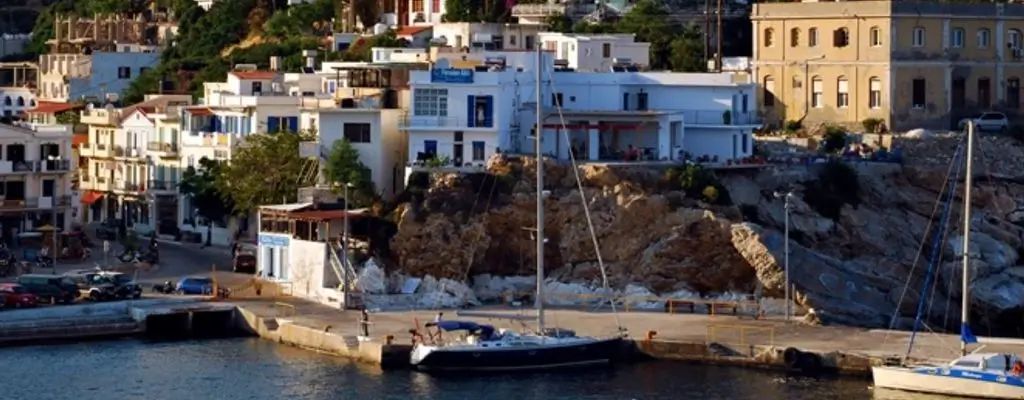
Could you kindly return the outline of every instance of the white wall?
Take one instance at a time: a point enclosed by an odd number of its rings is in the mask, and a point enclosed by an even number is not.
[[[316,110],[305,112],[300,119],[301,129],[315,128],[318,133],[321,145],[329,152],[336,141],[344,139],[343,128],[345,123],[367,123],[371,126],[370,143],[352,143],[353,148],[359,151],[360,161],[371,170],[371,177],[376,187],[385,197],[389,197],[401,191],[404,187],[403,170],[407,149],[405,140],[398,128],[398,122],[401,117],[402,110],[370,109],[336,109],[320,111]]]
[[[28,88],[5,87],[0,89],[0,116],[12,116],[36,107],[36,97],[32,90]]]
[[[288,279],[292,284],[293,295],[305,298],[315,298],[318,290],[323,287],[325,270],[331,269],[326,262],[326,248],[324,243],[301,240],[291,238],[288,253]]]

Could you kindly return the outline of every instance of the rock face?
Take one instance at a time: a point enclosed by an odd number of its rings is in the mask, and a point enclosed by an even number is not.
[[[758,171],[718,172],[718,178],[731,197],[732,206],[713,206],[688,198],[666,171],[645,167],[569,166],[549,162],[545,167],[547,188],[552,192],[545,202],[546,265],[549,278],[562,282],[591,284],[601,280],[598,258],[606,265],[611,284],[617,288],[641,287],[656,294],[689,291],[703,295],[764,292],[779,296],[784,289],[784,203],[770,194],[778,188],[791,188],[789,265],[798,303],[813,310],[823,322],[879,327],[914,316],[921,295],[927,296],[929,320],[951,326],[959,317],[962,232],[960,192],[951,208],[949,229],[939,233],[936,203],[945,181],[950,156],[960,139],[941,136],[903,142],[906,164],[853,163],[861,191],[858,207],[843,205],[835,218],[825,218],[805,201],[811,184],[820,177],[815,167],[770,168]],[[437,175],[422,202],[405,204],[391,245],[403,273],[467,282],[474,275],[522,276],[534,273],[535,244],[527,228],[535,227],[535,160],[497,157],[489,161],[486,178]],[[985,179],[976,179],[971,242],[974,319],[983,325],[1024,311],[1024,266],[1017,267],[1024,231],[1018,224],[1024,223],[1023,187],[1014,177],[1024,156],[1012,138],[984,138],[976,152]],[[929,259],[937,265],[928,291],[923,289]],[[599,255],[591,238],[591,228],[600,246]],[[576,172],[583,185],[577,187]]]

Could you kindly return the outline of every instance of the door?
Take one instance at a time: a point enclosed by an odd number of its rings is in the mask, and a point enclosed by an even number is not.
[[[424,153],[428,154],[431,157],[435,157],[437,154],[437,140],[424,140]]]
[[[463,156],[463,143],[457,143],[453,145],[453,149],[452,158],[454,163],[455,161],[457,167],[460,166],[464,159]]]

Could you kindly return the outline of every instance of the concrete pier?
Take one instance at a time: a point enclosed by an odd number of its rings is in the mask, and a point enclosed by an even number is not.
[[[859,328],[803,325],[774,319],[760,320],[744,317],[633,311],[619,314],[620,324],[629,330],[636,356],[818,374],[835,374],[870,377],[871,366],[898,359],[906,352],[909,336],[906,332],[873,331]],[[351,358],[388,368],[408,368],[408,353],[411,346],[410,328],[434,319],[437,311],[416,311],[371,313],[371,341],[359,341],[359,312],[343,311],[295,299],[287,301],[232,301],[240,308],[238,321],[255,334],[280,343]],[[611,313],[556,310],[548,313],[548,323],[574,330],[580,335],[607,336],[616,332],[615,319]],[[923,361],[945,362],[956,356],[958,349],[958,336],[919,333],[911,359]],[[979,338],[986,351],[1014,353],[1024,342],[1020,340]],[[496,326],[522,330],[518,322],[493,320],[485,322]],[[445,311],[446,319],[459,319],[454,311]],[[489,312],[518,313],[507,309],[489,310]]]

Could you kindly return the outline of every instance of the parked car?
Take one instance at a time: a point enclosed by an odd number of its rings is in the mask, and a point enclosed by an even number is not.
[[[60,303],[70,304],[76,300],[79,294],[79,289],[74,280],[66,276],[35,274],[20,275],[17,279],[17,283],[23,287],[30,293],[34,294],[39,300],[53,304]]]
[[[960,120],[958,126],[960,130],[966,130],[969,121],[973,121],[975,125],[976,129],[983,131],[995,131],[1002,132],[1008,130],[1010,126],[1009,121],[1005,114],[998,112],[984,112]]]
[[[0,308],[27,308],[36,307],[38,304],[38,298],[33,294],[28,292],[25,288],[18,284],[6,283],[0,285],[0,299],[3,299],[0,303]]]
[[[258,249],[254,244],[246,243],[236,243],[232,266],[232,271],[238,273],[256,274],[257,270],[257,255]]]
[[[132,276],[119,272],[105,272],[100,272],[100,275],[107,278],[113,285],[114,294],[117,298],[124,299],[139,299],[141,296],[143,291],[142,287],[135,282]]]
[[[176,290],[177,294],[194,295],[212,294],[213,281],[211,278],[199,277],[187,277],[180,279],[176,286]]]
[[[104,301],[116,298],[115,285],[111,280],[100,275],[100,270],[76,270],[66,273],[64,276],[74,281],[78,289],[79,295],[84,298],[94,301]]]

